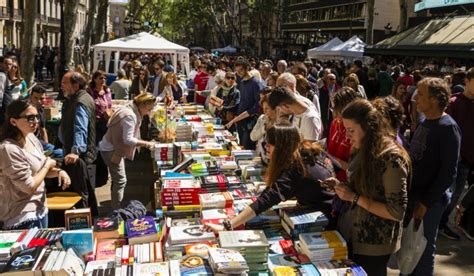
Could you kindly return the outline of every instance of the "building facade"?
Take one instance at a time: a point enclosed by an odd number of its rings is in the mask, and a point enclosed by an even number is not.
[[[127,5],[127,3],[119,2],[110,2],[109,11],[109,18],[110,34],[109,38],[112,39],[126,36],[124,23],[123,23],[128,12]]]
[[[281,28],[284,43],[289,51],[303,51],[309,48],[320,45],[337,36],[344,41],[355,35],[359,36],[364,42],[365,40],[368,19],[367,4],[367,0],[343,0],[339,1],[327,0],[285,0],[283,6],[283,21]],[[400,16],[400,10],[399,1],[391,0],[376,0],[374,10],[374,42],[379,41],[389,36],[399,28]]]
[[[37,17],[37,27],[38,35],[37,46],[40,47],[47,44],[53,47],[59,47],[60,26],[61,16],[60,0],[0,0],[0,44],[2,48],[6,46],[10,49],[14,47],[21,48],[21,38],[23,23],[23,12],[27,5],[29,1],[37,1],[38,6]],[[86,24],[86,17],[88,6],[88,0],[80,0],[79,4],[76,28],[74,32],[74,36],[80,39]]]

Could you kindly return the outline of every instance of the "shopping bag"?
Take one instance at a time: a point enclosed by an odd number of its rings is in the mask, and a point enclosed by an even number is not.
[[[415,268],[423,253],[425,249],[427,242],[424,233],[423,221],[417,223],[412,217],[407,227],[403,229],[401,241],[401,248],[396,254],[398,266],[401,274],[411,274]],[[418,223],[420,223],[418,228],[417,225]]]

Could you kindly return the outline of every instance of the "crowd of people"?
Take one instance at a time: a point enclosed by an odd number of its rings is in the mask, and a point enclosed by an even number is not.
[[[458,203],[474,163],[474,123],[469,114],[474,108],[474,69],[455,69],[450,73],[382,63],[365,66],[359,59],[350,64],[339,62],[316,63],[310,60],[295,62],[265,60],[259,61],[246,57],[220,58],[209,55],[191,58],[192,69],[185,78],[180,65],[175,69],[165,57],[149,56],[134,59],[126,54],[121,61],[116,80],[107,86],[107,73],[99,70],[89,75],[79,70],[70,71],[63,76],[61,87],[65,98],[57,142],[48,141],[42,105],[45,89],[38,85],[30,91],[24,91],[15,57],[6,57],[3,61],[4,73],[0,73],[1,117],[3,127],[0,133],[0,169],[1,221],[3,229],[16,229],[35,226],[47,227],[47,210],[45,206],[45,178],[58,178],[59,187],[77,192],[82,198],[81,205],[91,207],[94,216],[98,213],[94,187],[89,180],[87,166],[99,160],[108,168],[112,181],[112,208],[120,208],[127,182],[124,159],[133,160],[136,149],[140,147],[153,148],[155,143],[141,139],[140,129],[149,123],[148,117],[156,102],[196,103],[203,105],[223,122],[227,129],[237,132],[240,144],[245,148],[256,150],[267,168],[265,177],[267,188],[256,201],[240,214],[221,225],[205,225],[209,231],[233,229],[281,201],[296,198],[300,204],[314,206],[324,211],[331,220],[331,227],[338,229],[350,245],[350,256],[371,275],[386,275],[388,257],[400,249],[402,230],[412,219],[423,224],[427,245],[413,275],[433,275],[437,232],[457,241],[461,237],[448,226],[448,217],[456,209],[456,222],[472,204],[474,191],[470,189],[458,207]],[[112,112],[112,99],[132,100]],[[61,158],[61,167],[53,158],[44,156],[43,150],[49,150]],[[473,233],[464,228],[464,234],[473,241]]]

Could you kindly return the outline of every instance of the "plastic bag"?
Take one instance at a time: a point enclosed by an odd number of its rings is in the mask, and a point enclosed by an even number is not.
[[[415,219],[412,218],[409,223],[407,227],[403,229],[401,241],[401,248],[396,254],[398,266],[401,274],[411,274],[415,268],[423,253],[426,247],[427,241],[424,235],[424,231],[423,220],[416,231],[416,226]]]

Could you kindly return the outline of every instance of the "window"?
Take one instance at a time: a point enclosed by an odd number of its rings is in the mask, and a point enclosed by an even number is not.
[[[115,16],[114,21],[115,24],[120,24],[120,17],[119,16]]]

